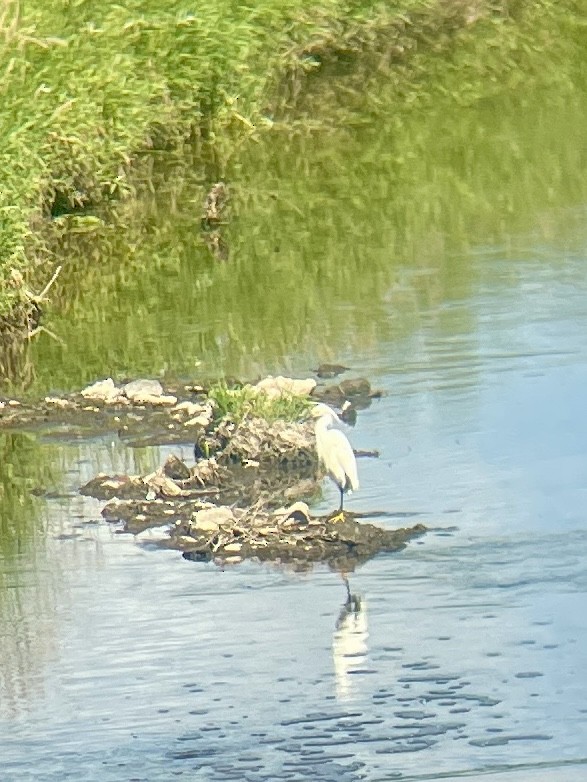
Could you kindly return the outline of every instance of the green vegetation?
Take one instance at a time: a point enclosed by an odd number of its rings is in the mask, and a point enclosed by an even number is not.
[[[34,438],[27,435],[1,433],[0,438],[0,462],[3,466],[0,476],[0,558],[6,563],[32,547],[32,541],[42,530],[43,521],[38,518],[38,502],[32,495],[32,490],[54,485],[57,471],[51,461],[56,456],[51,450],[42,452]],[[2,582],[3,575],[0,579],[0,587],[4,586]],[[0,588],[0,595],[4,591]]]
[[[489,80],[501,88],[508,73],[515,80],[539,68],[545,49],[561,50],[571,42],[564,29],[576,4],[551,0],[401,0],[391,5],[370,0],[257,0],[250,2],[218,0],[196,5],[188,1],[130,0],[117,4],[85,0],[64,0],[56,5],[37,0],[0,0],[0,173],[0,323],[10,327],[26,314],[32,283],[51,278],[53,240],[69,230],[100,231],[99,208],[132,193],[135,185],[148,177],[155,151],[178,149],[189,141],[208,161],[207,178],[217,178],[242,141],[287,117],[292,106],[301,107],[302,81],[313,88],[316,73],[362,73],[355,86],[363,86],[365,73],[389,73],[403,107],[428,94],[431,72],[435,79],[446,63],[459,67],[455,51],[469,52],[461,96],[477,95],[479,80]],[[436,71],[429,63],[441,53]],[[442,78],[435,88],[447,88]]]
[[[587,94],[578,81],[574,92],[529,87],[515,96],[499,95],[470,106],[455,106],[448,96],[398,122],[382,87],[378,92],[383,108],[367,127],[344,127],[325,133],[302,134],[270,133],[258,144],[250,144],[228,168],[227,178],[234,186],[233,217],[224,234],[231,256],[226,264],[212,259],[198,231],[199,169],[189,161],[174,162],[155,179],[155,192],[127,205],[134,210],[125,230],[105,226],[98,235],[68,234],[63,271],[52,292],[45,322],[61,341],[42,334],[32,341],[13,393],[29,385],[34,393],[73,390],[113,373],[117,380],[146,376],[193,379],[225,377],[248,378],[281,373],[301,377],[324,360],[343,364],[383,343],[392,344],[421,328],[431,308],[468,296],[479,286],[478,273],[495,274],[494,264],[478,263],[485,250],[511,259],[511,286],[521,279],[520,262],[538,255],[544,270],[556,267],[565,252],[581,253],[585,243],[584,209],[587,197],[581,142],[587,121]],[[498,274],[484,281],[486,285],[504,286]],[[543,61],[546,75],[551,71],[550,61]]]
[[[261,418],[270,422],[279,420],[292,421],[299,421],[307,415],[312,403],[308,398],[286,394],[273,399],[269,397],[264,393],[256,391],[252,386],[230,387],[224,382],[217,382],[209,388],[208,396],[214,403],[216,418],[220,419],[227,416],[238,422],[246,418]]]

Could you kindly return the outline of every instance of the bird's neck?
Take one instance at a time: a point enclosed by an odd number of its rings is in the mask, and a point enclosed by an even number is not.
[[[324,415],[318,419],[315,425],[315,432],[317,436],[321,432],[326,432],[334,423],[334,418],[330,415]]]

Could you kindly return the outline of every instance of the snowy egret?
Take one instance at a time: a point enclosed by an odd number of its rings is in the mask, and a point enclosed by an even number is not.
[[[340,490],[340,505],[337,515],[332,519],[340,520],[344,519],[343,508],[344,492],[359,489],[359,483],[356,462],[352,447],[343,432],[330,428],[341,421],[333,409],[323,403],[319,403],[311,410],[311,417],[316,419],[315,429],[317,452],[319,460],[324,467],[328,475]]]

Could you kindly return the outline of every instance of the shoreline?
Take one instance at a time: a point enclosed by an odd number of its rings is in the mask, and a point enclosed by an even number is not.
[[[422,101],[444,85],[432,82],[442,71],[468,70],[462,96],[474,101],[473,83],[495,87],[496,75],[537,67],[544,50],[566,46],[557,36],[565,14],[572,16],[574,5],[570,1],[561,8],[546,0],[513,3],[465,2],[406,2],[404,12],[364,4],[351,10],[299,0],[286,10],[268,0],[254,8],[242,8],[230,18],[222,17],[220,5],[205,10],[205,17],[164,13],[146,0],[140,17],[128,10],[89,8],[74,22],[65,14],[60,18],[29,6],[24,17],[17,2],[7,5],[0,23],[5,38],[0,48],[0,72],[4,72],[5,109],[0,116],[8,141],[0,159],[5,178],[0,200],[0,341],[6,346],[29,337],[39,323],[43,302],[34,292],[43,289],[58,265],[59,238],[69,230],[73,218],[89,233],[104,222],[96,215],[111,210],[115,222],[117,205],[134,196],[143,163],[154,152],[179,150],[187,144],[211,147],[222,160],[252,136],[268,132],[274,120],[295,116],[317,84],[335,85],[341,69],[358,92],[365,79],[389,78],[398,97],[399,110]]]

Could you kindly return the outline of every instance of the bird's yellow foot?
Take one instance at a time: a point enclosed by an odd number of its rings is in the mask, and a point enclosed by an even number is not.
[[[345,518],[344,511],[340,511],[337,513],[328,520],[332,523],[344,522]]]

